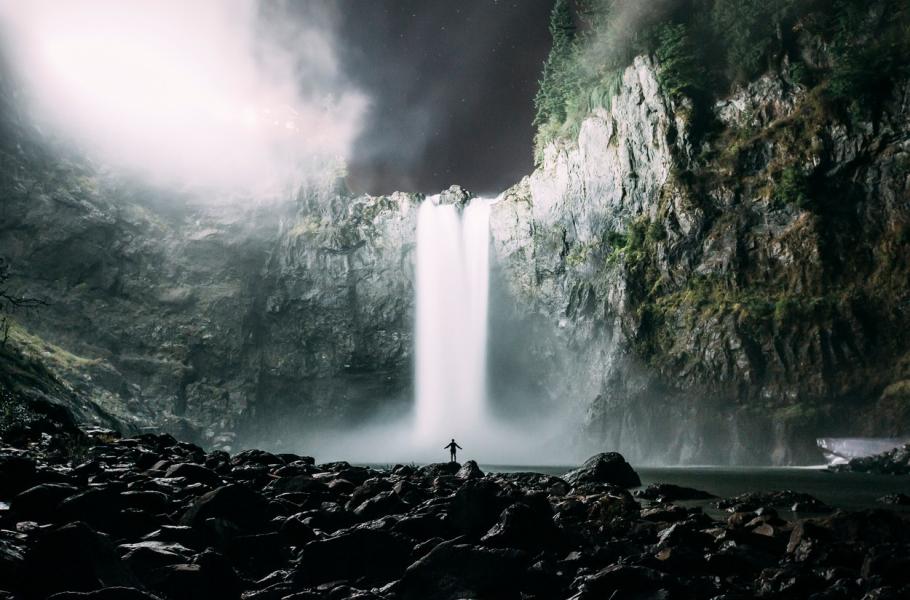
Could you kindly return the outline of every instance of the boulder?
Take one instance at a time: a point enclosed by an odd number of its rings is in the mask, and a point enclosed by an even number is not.
[[[383,584],[400,578],[408,564],[411,552],[411,544],[403,537],[387,531],[367,529],[351,529],[339,533],[332,537],[307,543],[301,551],[298,562],[299,568],[305,580],[312,583],[322,583],[330,581],[363,579],[374,584]]]
[[[170,466],[167,470],[165,476],[169,478],[178,477],[185,479],[188,483],[201,483],[210,487],[216,487],[222,484],[223,480],[217,473],[212,470],[200,465],[191,463],[179,463]]]
[[[26,554],[23,570],[23,579],[31,592],[42,597],[64,591],[90,592],[108,587],[136,587],[138,582],[129,568],[121,559],[109,538],[82,523],[71,523],[42,534]]]
[[[781,491],[757,492],[749,492],[730,498],[725,498],[714,503],[715,507],[732,512],[752,512],[767,507],[786,507],[795,512],[811,512],[816,513],[831,512],[832,509],[816,498],[808,494],[789,490]]]
[[[203,598],[215,598],[227,600],[240,599],[241,583],[228,562],[218,554],[208,552],[199,556],[194,563],[175,564],[162,567],[149,574],[146,585],[151,589],[161,594],[169,600],[197,600]]]
[[[501,488],[495,483],[486,479],[467,480],[455,493],[448,510],[447,523],[455,530],[474,539],[478,538],[489,530],[498,519],[501,512],[509,502],[500,497]]]
[[[314,492],[319,493],[326,492],[328,488],[327,484],[321,481],[313,479],[310,475],[293,475],[295,476],[281,477],[272,481],[267,487],[267,489],[276,493],[297,493],[301,492],[310,493]]]
[[[621,454],[614,452],[598,454],[590,458],[579,468],[569,472],[562,478],[573,487],[585,484],[608,484],[628,488],[640,486],[641,482],[639,476],[625,460]]]
[[[648,485],[644,490],[635,491],[635,496],[642,499],[649,500],[661,503],[672,502],[683,500],[694,500],[713,499],[717,496],[704,491],[692,488],[672,484],[658,483]]]
[[[483,545],[487,546],[505,548],[516,548],[528,550],[552,549],[558,543],[559,531],[553,520],[553,511],[545,497],[538,496],[529,498],[525,501],[515,503],[505,509],[500,516],[499,520],[480,540]]]
[[[455,477],[463,480],[481,478],[485,475],[474,460],[467,460],[455,474]]]
[[[461,465],[456,462],[443,462],[439,463],[433,463],[423,466],[418,469],[418,475],[425,478],[432,478],[447,475],[455,475],[461,470]]]
[[[459,600],[467,598],[487,598],[499,600],[520,600],[520,592],[527,564],[527,558],[524,553],[514,550],[483,548],[456,540],[437,544],[430,552],[408,567],[396,588],[397,596],[403,600]]]
[[[48,600],[161,600],[160,597],[138,589],[129,587],[111,587],[89,592],[60,592],[49,597]]]
[[[381,517],[391,515],[396,515],[406,512],[411,507],[406,503],[393,491],[384,491],[366,500],[353,510],[353,514],[360,519],[365,520],[372,520]]]
[[[55,512],[58,505],[65,499],[79,493],[78,487],[68,484],[50,484],[41,484],[25,490],[14,497],[10,505],[10,509],[18,518],[43,522],[49,522],[55,519]]]
[[[897,505],[904,506],[910,505],[910,498],[907,494],[899,493],[892,494],[886,495],[877,499],[877,502],[885,504]]]
[[[185,511],[180,520],[180,524],[200,529],[208,518],[222,519],[232,523],[243,530],[254,530],[264,526],[270,519],[268,503],[263,496],[241,485],[231,484],[211,491],[201,496]]]
[[[612,565],[584,578],[580,584],[578,594],[571,600],[593,600],[603,598],[646,598],[651,599],[670,598],[669,591],[675,586],[667,575],[656,570],[640,566],[624,565]]]
[[[17,494],[34,485],[36,471],[34,461],[28,457],[11,454],[0,454],[0,500],[9,500]]]

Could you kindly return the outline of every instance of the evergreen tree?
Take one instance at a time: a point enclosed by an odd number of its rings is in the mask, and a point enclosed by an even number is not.
[[[534,123],[538,127],[551,121],[559,122],[565,119],[566,113],[565,105],[570,92],[568,63],[572,55],[576,30],[569,0],[556,0],[551,13],[549,28],[552,39],[552,46],[544,67],[535,102],[536,112]]]

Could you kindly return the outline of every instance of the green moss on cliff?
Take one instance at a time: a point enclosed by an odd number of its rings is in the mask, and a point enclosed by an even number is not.
[[[686,96],[695,100],[697,111],[728,93],[732,86],[750,81],[786,58],[791,82],[801,85],[822,86],[837,108],[854,114],[876,112],[894,81],[910,74],[910,8],[901,0],[837,0],[833,3],[819,0],[685,0],[678,2],[639,2],[635,0],[593,0],[577,3],[573,19],[568,2],[559,1],[554,8],[551,21],[554,44],[544,67],[537,98],[535,156],[539,161],[546,145],[558,139],[574,140],[582,120],[596,108],[609,108],[623,71],[637,54],[651,55],[657,60],[659,80],[667,96],[677,99]],[[824,41],[833,56],[829,67],[810,67],[803,61],[799,38],[808,35]]]

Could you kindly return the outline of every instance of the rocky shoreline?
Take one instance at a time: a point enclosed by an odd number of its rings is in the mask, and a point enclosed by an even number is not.
[[[910,442],[888,451],[871,456],[854,458],[842,465],[834,465],[828,468],[836,472],[855,472],[897,475],[910,475]]]
[[[44,444],[0,449],[0,599],[139,599],[242,598],[248,600],[445,599],[756,598],[903,598],[910,593],[910,518],[886,509],[851,513],[833,512],[811,496],[785,491],[716,500],[730,515],[722,522],[677,501],[711,497],[704,492],[667,484],[653,485],[632,495],[627,489],[640,486],[639,477],[619,453],[599,454],[563,477],[531,473],[483,473],[474,461],[374,469],[341,462],[318,464],[310,457],[250,450],[232,456],[220,451],[210,452],[163,434],[124,438],[95,430],[84,445],[63,450]],[[791,508],[794,503],[827,513],[814,519],[781,519],[774,506]]]

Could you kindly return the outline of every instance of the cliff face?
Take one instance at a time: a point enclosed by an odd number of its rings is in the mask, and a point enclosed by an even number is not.
[[[899,333],[908,327],[910,252],[908,192],[910,85],[898,85],[877,113],[862,118],[835,111],[818,91],[792,82],[782,66],[705,110],[665,94],[652,59],[638,57],[626,71],[611,105],[585,117],[576,141],[549,144],[538,169],[493,204],[494,295],[491,347],[493,400],[504,415],[553,407],[584,430],[578,449],[618,449],[638,463],[783,463],[819,461],[813,438],[820,436],[910,434],[910,341]],[[6,119],[2,149],[0,253],[13,267],[13,291],[51,301],[39,310],[16,314],[18,328],[3,351],[45,366],[54,383],[44,386],[86,420],[109,424],[111,417],[130,428],[156,427],[218,447],[291,448],[308,431],[411,406],[414,248],[418,196],[349,197],[332,181],[308,186],[294,198],[276,203],[202,201],[116,177],[78,158],[61,158],[28,141],[36,136],[21,119]]]
[[[542,384],[583,411],[590,442],[621,449],[636,461],[696,463],[784,463],[816,460],[815,435],[887,435],[909,433],[908,342],[897,333],[907,326],[910,214],[908,186],[910,85],[897,87],[874,122],[842,117],[829,109],[820,96],[773,71],[711,108],[714,133],[696,141],[692,104],[674,102],[660,89],[656,65],[642,56],[627,69],[609,110],[599,110],[583,120],[577,142],[548,145],[540,168],[505,195],[494,211],[494,236],[503,282],[519,305],[515,312],[548,317],[554,369]]]
[[[17,325],[5,349],[27,362],[44,363],[52,378],[68,387],[56,400],[75,409],[73,394],[96,411],[78,410],[84,419],[109,425],[108,414],[130,429],[159,428],[217,447],[256,444],[275,448],[291,446],[309,427],[354,420],[381,405],[395,404],[409,398],[412,306],[410,255],[413,237],[416,198],[405,195],[352,198],[332,182],[312,184],[291,200],[262,204],[241,198],[230,201],[151,188],[107,173],[79,158],[65,158],[32,141],[37,136],[21,121],[7,120],[7,142],[3,148],[3,206],[0,215],[0,253],[12,267],[12,292],[47,300],[49,305],[12,315]]]

